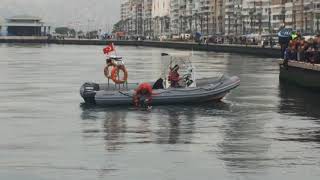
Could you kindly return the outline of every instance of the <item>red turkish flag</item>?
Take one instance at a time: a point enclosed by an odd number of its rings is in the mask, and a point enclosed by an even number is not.
[[[104,48],[103,49],[103,53],[108,55],[108,54],[116,49],[114,49],[114,45],[112,42],[111,44],[107,46]]]

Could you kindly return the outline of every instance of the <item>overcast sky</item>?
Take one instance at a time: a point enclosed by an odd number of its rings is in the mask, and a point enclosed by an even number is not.
[[[107,27],[111,29],[113,24],[120,19],[120,0],[0,0],[0,15],[4,18],[9,17],[15,15],[20,15],[24,14],[33,16],[37,16],[42,17],[43,21],[53,26],[66,26],[75,27],[79,29],[86,30],[88,29],[88,25],[93,29],[101,28],[105,30]]]

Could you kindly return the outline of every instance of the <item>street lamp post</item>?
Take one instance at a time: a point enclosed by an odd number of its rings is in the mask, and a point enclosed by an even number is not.
[[[193,20],[192,14],[190,15],[188,21],[189,19],[189,30],[191,34],[192,32],[192,18]]]
[[[195,12],[195,32],[199,31],[197,30],[198,26],[197,22],[198,16],[198,14],[199,13]]]
[[[293,10],[293,29],[296,29],[296,10]]]
[[[253,12],[251,9],[249,13],[250,17],[250,30],[252,34],[253,31]]]
[[[230,14],[228,14],[228,36],[230,33]]]
[[[190,26],[191,24],[190,29],[190,31],[194,33],[198,32],[197,31],[197,17],[198,15],[197,10],[191,10],[191,21]],[[194,29],[192,29],[193,25],[192,24],[194,21]]]
[[[285,22],[286,24],[285,17],[286,19],[285,14],[286,12],[285,7],[282,7],[281,12],[283,24],[284,29],[285,27]]]
[[[203,33],[203,18],[201,13],[200,15],[200,29],[202,35]]]
[[[268,11],[268,26],[269,34],[271,35],[272,34],[271,29],[271,9],[269,6]]]
[[[209,36],[209,12],[206,12],[206,24],[207,36]]]
[[[235,22],[235,35],[238,35],[238,20],[237,22],[238,19],[236,17]]]
[[[182,17],[184,16],[180,15],[179,17],[180,23],[179,34],[181,37],[182,29]]]
[[[168,16],[166,16],[166,28],[169,33],[170,33],[170,25],[171,27],[170,17]]]
[[[259,33],[261,36],[262,30],[262,13],[260,13],[258,14],[259,20]]]
[[[246,34],[246,23],[243,19],[242,23],[243,29],[242,28],[242,33],[243,35]]]
[[[88,19],[88,25],[87,23],[88,28],[87,31],[89,40],[90,38],[91,40],[90,26],[91,26],[90,22],[95,22],[93,20],[89,19]]]
[[[315,32],[314,29],[314,15],[312,11],[311,14],[311,32],[314,33]]]
[[[316,15],[317,21],[317,33],[319,33],[319,24],[320,14],[318,14]]]
[[[235,31],[234,32],[236,36],[237,34],[237,10],[233,13],[234,23],[235,27]]]
[[[238,35],[238,19],[240,16],[240,24],[241,22],[241,15],[240,6],[238,5],[234,14],[235,22],[235,35]]]
[[[308,19],[306,15],[305,20],[305,32],[309,31],[308,30]]]

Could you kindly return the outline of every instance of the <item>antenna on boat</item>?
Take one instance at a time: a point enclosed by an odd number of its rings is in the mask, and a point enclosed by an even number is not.
[[[191,56],[193,57],[194,53],[194,50],[192,46]]]
[[[117,52],[115,47],[114,50],[116,56],[117,58]],[[114,47],[114,43],[112,43],[113,48]]]

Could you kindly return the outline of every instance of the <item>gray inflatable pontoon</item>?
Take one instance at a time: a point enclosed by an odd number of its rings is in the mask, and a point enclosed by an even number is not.
[[[240,79],[236,76],[229,77],[224,75],[221,77],[210,78],[196,79],[197,87],[170,88],[162,89],[157,89],[153,90],[154,95],[152,97],[152,105],[169,104],[174,104],[197,103],[211,101],[219,101],[231,90],[237,87],[240,83]],[[80,93],[86,103],[90,103],[98,105],[114,106],[115,105],[133,105],[133,98],[136,88],[140,85],[137,83],[128,83],[128,85],[121,86],[112,84],[107,84],[85,83],[80,87]],[[150,82],[151,86],[154,84]]]

